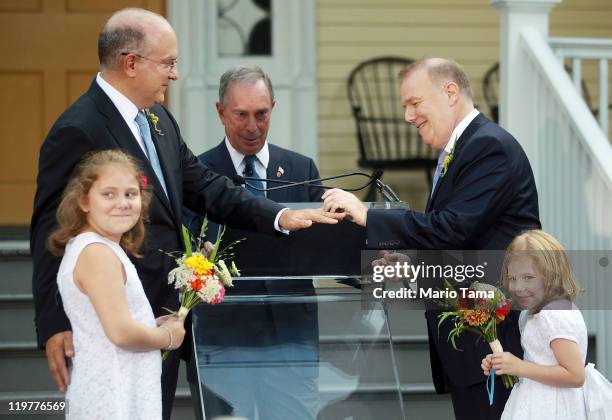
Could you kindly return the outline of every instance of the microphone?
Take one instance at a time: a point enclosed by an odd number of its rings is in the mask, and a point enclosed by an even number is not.
[[[383,174],[382,169],[376,169],[371,175],[363,172],[354,172],[297,182],[274,179],[261,178],[249,176],[241,176],[237,174],[233,175],[232,179],[236,185],[246,185],[255,190],[264,192],[293,187],[298,186],[304,186],[310,188],[332,189],[338,187],[332,186],[328,186],[317,184],[323,181],[338,179],[356,176],[362,176],[369,179],[366,183],[355,188],[345,189],[343,190],[352,192],[361,190],[367,187],[373,183],[387,201],[396,202],[401,201],[397,195],[390,187],[383,183],[380,179]],[[268,183],[272,183],[283,184],[277,186],[266,188],[259,188],[247,183],[250,180],[266,181]]]
[[[382,182],[380,178],[381,178],[383,174],[383,170],[377,168],[372,175],[374,181],[377,188],[383,197],[389,202],[399,202],[401,201],[398,195],[386,184]]]

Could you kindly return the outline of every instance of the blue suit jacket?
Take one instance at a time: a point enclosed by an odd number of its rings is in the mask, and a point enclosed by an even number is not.
[[[480,113],[468,126],[456,143],[452,160],[444,177],[440,178],[429,200],[425,213],[399,210],[368,210],[367,233],[368,247],[382,249],[448,250],[505,250],[513,238],[525,230],[540,228],[537,192],[530,164],[521,146],[511,135]],[[433,379],[437,392],[447,391],[446,376],[457,386],[466,387],[485,381],[480,367],[481,359],[491,351],[486,343],[475,344],[475,335],[464,334],[459,341],[459,346],[470,351],[457,352],[447,342],[450,321],[437,330],[437,311],[428,311],[426,315],[428,327]],[[509,321],[500,324],[499,335],[504,348],[518,355],[522,355],[519,333],[515,318],[511,316]]]

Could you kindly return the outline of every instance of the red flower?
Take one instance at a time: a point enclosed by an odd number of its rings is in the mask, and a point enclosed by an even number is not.
[[[500,320],[504,320],[507,315],[509,314],[511,305],[509,301],[503,301],[502,303],[501,301],[499,308],[495,310],[496,317]]]
[[[141,186],[143,190],[146,190],[148,186],[148,179],[146,175],[142,175],[141,178]]]
[[[463,297],[461,294],[458,298],[458,308],[461,309],[470,309],[473,307],[474,303],[473,299],[468,297]]]
[[[193,280],[188,281],[188,283],[192,290],[196,292],[199,292],[205,284],[205,280],[202,279],[198,277]]]

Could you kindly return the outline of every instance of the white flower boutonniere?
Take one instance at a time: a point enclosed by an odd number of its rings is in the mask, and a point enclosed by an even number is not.
[[[159,135],[162,136],[164,135],[162,131],[158,127],[157,125],[159,120],[159,117],[153,113],[147,108],[144,108],[144,111],[147,117],[153,126],[154,131]]]

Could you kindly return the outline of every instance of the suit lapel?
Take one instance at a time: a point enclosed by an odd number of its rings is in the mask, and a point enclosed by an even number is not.
[[[277,176],[278,169],[281,165],[278,154],[275,152],[274,148],[269,145],[269,150],[270,156],[266,173],[267,179],[283,180],[287,174],[285,173],[280,176],[281,177]],[[289,188],[293,188],[295,187],[286,188],[270,191],[267,193],[267,197],[272,200],[276,202],[286,202],[287,193]],[[267,188],[275,187],[283,184],[269,182]]]
[[[426,208],[426,212],[432,211],[432,209],[439,190],[442,184],[449,174],[457,165],[461,151],[467,142],[476,132],[480,127],[490,121],[481,113],[479,113],[466,128],[459,138],[457,140],[454,147],[453,158],[447,169],[444,177],[440,177],[433,191],[428,200]]]
[[[128,153],[135,158],[141,161],[149,180],[154,180],[154,193],[170,213],[173,213],[170,203],[163,190],[150,164],[149,160],[135,138],[132,132],[127,125],[126,122],[110,99],[94,80],[89,91],[93,100],[96,104],[98,109],[103,115],[107,117],[107,128],[115,140],[119,148]]]
[[[212,168],[218,173],[226,176],[233,180],[233,175],[238,175],[242,176],[244,174],[237,174],[237,173],[228,150],[226,146],[224,141],[216,147],[215,152],[216,156],[210,161],[215,162],[215,165],[220,165]]]

